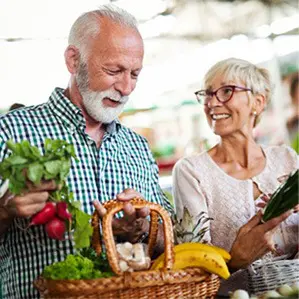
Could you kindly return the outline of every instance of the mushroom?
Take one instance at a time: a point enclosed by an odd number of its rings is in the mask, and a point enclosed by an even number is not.
[[[127,261],[131,260],[133,257],[132,251],[133,245],[131,243],[127,242],[125,243],[119,243],[116,245],[116,249],[118,253],[120,259]]]

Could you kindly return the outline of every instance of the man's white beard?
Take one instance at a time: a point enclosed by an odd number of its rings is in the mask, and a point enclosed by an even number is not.
[[[114,90],[107,90],[99,92],[95,92],[88,89],[80,90],[83,100],[84,107],[90,116],[94,119],[102,123],[110,123],[114,120],[120,115],[123,110],[125,104],[128,100],[128,96],[121,96],[120,93]],[[121,103],[116,107],[108,107],[103,104],[103,98],[108,98]]]
[[[115,90],[111,89],[99,92],[91,91],[89,88],[88,72],[87,68],[86,63],[80,61],[78,72],[76,75],[76,79],[80,93],[83,99],[84,107],[89,115],[94,119],[102,123],[110,123],[118,117],[122,111],[125,104],[128,100],[128,96],[121,96],[120,93]],[[106,107],[103,103],[103,98],[109,98],[115,101],[121,102],[116,108],[110,107]]]

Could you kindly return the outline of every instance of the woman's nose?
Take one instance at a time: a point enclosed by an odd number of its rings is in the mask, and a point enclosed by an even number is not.
[[[208,104],[207,104],[209,108],[211,108],[216,106],[220,106],[223,104],[219,101],[218,100],[215,94],[214,93],[208,102]]]

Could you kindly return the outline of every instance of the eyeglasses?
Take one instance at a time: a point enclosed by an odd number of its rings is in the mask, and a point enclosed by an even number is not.
[[[200,90],[195,92],[196,97],[198,102],[201,104],[207,105],[208,103],[213,97],[215,95],[217,100],[222,103],[225,103],[229,101],[232,97],[236,89],[242,91],[249,91],[253,92],[253,90],[248,88],[232,85],[226,85],[221,87],[214,91],[208,90]]]

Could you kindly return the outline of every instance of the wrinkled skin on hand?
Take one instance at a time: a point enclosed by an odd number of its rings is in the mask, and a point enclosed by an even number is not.
[[[31,182],[27,181],[27,186],[28,190],[26,190],[23,194],[19,195],[12,195],[8,190],[5,194],[0,200],[0,204],[7,212],[11,217],[30,217],[41,210],[42,210],[45,204],[49,197],[49,192],[57,189],[54,179],[50,181],[42,181],[39,186],[34,186]]]
[[[114,235],[118,237],[122,240],[127,241],[132,243],[136,243],[141,236],[149,231],[149,223],[146,218],[150,212],[148,208],[136,209],[128,202],[135,197],[143,197],[140,193],[132,189],[125,189],[123,192],[117,195],[116,200],[120,201],[125,202],[123,211],[124,215],[121,218],[113,220],[112,225]],[[97,201],[94,201],[94,205],[100,217],[102,217],[105,215],[106,211],[102,204]]]
[[[248,223],[241,227],[234,242],[230,253],[232,257],[228,265],[232,269],[238,269],[245,268],[251,264],[251,263],[260,258],[265,254],[270,251],[275,251],[274,245],[272,241],[272,237],[279,224],[289,217],[293,211],[289,211],[264,223],[261,223],[262,216],[262,212],[260,210],[258,214],[251,218]]]

